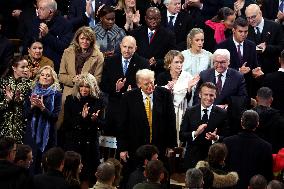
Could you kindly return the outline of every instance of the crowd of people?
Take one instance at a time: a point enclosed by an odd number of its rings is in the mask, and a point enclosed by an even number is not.
[[[284,167],[279,167],[274,154],[280,153],[284,145],[284,101],[282,97],[284,90],[284,0],[270,0],[103,0],[13,0],[0,2],[0,188],[80,188],[109,189],[116,188],[135,189],[170,188],[170,178],[173,173],[169,159],[176,154],[177,149],[183,149],[182,158],[182,171],[185,175],[185,188],[235,188],[240,189],[283,188]],[[101,155],[99,136],[113,136],[117,142],[114,158],[107,158]],[[15,41],[22,42],[16,45]]]

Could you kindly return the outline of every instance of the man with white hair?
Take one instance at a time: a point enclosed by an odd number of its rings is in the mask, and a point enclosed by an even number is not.
[[[31,42],[35,40],[40,40],[44,46],[43,55],[54,61],[55,72],[59,70],[59,68],[61,59],[64,49],[68,47],[73,36],[72,29],[72,25],[63,17],[58,14],[57,9],[57,4],[55,0],[39,0],[37,3],[37,10],[38,16],[33,22],[32,29],[31,27],[27,38],[24,42],[24,50],[26,50]]]
[[[122,98],[121,107],[118,142],[118,149],[120,153],[120,158],[125,161],[129,158],[129,163],[133,162],[136,149],[142,145],[149,144],[155,145],[159,149],[161,160],[165,160],[166,151],[176,146],[177,145],[175,119],[175,115],[172,97],[171,93],[167,89],[160,87],[154,85],[154,72],[147,69],[137,71],[136,76],[136,81],[139,88],[126,92]],[[133,163],[130,167],[134,168]]]
[[[250,4],[246,9],[245,14],[250,26],[248,32],[248,39],[252,41],[257,45],[256,49],[258,53],[258,62],[262,69],[264,73],[268,73],[273,72],[278,70],[279,66],[278,62],[278,58],[281,52],[284,48],[284,33],[282,28],[280,24],[262,17],[262,12],[259,6],[255,4]]]
[[[200,73],[200,79],[197,85],[197,89],[201,86],[202,83],[207,82],[211,82],[216,84],[217,90],[217,96],[215,100],[214,104],[219,105],[221,107],[226,109],[230,100],[229,98],[233,96],[246,97],[247,95],[246,86],[243,74],[242,74],[236,70],[229,68],[230,60],[230,52],[226,49],[217,49],[213,54],[213,68],[210,68],[201,72]],[[194,98],[194,105],[199,101],[198,96],[200,90],[196,90]]]

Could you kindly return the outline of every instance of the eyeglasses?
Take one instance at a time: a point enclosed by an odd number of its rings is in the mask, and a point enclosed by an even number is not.
[[[214,61],[214,64],[226,64],[228,62],[226,61]]]
[[[249,17],[246,17],[247,20],[252,20],[256,19],[257,15],[258,14],[254,15],[253,15]]]

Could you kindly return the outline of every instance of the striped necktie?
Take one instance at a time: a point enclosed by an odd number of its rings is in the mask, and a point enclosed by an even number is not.
[[[147,96],[145,102],[145,108],[146,112],[149,125],[150,135],[150,144],[152,141],[152,115],[151,104],[151,100],[149,96]]]

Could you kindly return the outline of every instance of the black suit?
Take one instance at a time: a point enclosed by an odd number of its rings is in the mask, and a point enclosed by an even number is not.
[[[216,106],[212,107],[207,126],[204,131],[193,140],[192,136],[192,132],[197,130],[198,127],[202,124],[201,117],[201,105],[196,105],[186,110],[185,114],[182,121],[181,126],[180,133],[179,133],[181,141],[186,142],[185,167],[187,169],[191,167],[194,167],[199,160],[204,160],[207,156],[209,147],[212,143],[212,141],[205,139],[205,134],[208,132],[213,132],[217,127],[217,135],[223,136],[227,134],[226,127],[226,122],[227,116],[226,111]]]
[[[259,42],[257,41],[256,34],[254,28],[250,26],[249,29],[248,35],[248,39],[253,41],[254,42],[255,42],[257,46],[259,43],[266,42],[266,48],[264,52],[258,54],[258,62],[260,65],[264,73],[268,73],[272,72],[277,71],[279,66],[278,61],[279,63],[278,56],[279,58],[281,52],[284,48],[284,33],[282,29],[280,24],[276,23],[276,22],[265,19],[264,20],[264,25],[263,30],[261,34],[261,41]]]
[[[263,17],[264,17],[270,20],[275,20],[277,18],[277,14],[279,9],[279,0],[263,0],[262,3],[262,4],[261,8]]]
[[[151,68],[151,69],[155,71],[156,76],[161,72],[164,70],[164,60],[163,62],[164,57],[169,50],[175,49],[176,45],[176,41],[175,36],[174,34],[163,27],[161,27],[157,29],[150,44],[149,43],[148,30],[147,26],[142,26],[132,31],[131,34],[136,40],[137,44],[137,53],[141,56],[148,59],[154,57],[157,62],[158,63]]]
[[[258,67],[257,57],[256,50],[256,46],[253,42],[249,40],[245,40],[243,43],[243,54],[241,60],[239,57],[237,50],[237,48],[233,40],[233,36],[224,41],[218,44],[217,43],[216,49],[227,49],[230,53],[230,63],[229,67],[237,70],[238,71],[241,66],[246,62],[246,67],[249,67],[251,70],[255,68]],[[254,97],[256,93],[256,83],[254,79],[253,78],[252,73],[250,70],[250,72],[244,75],[246,82],[247,86],[247,90],[249,94],[249,96]]]
[[[187,36],[187,35],[189,32],[195,25],[191,16],[186,12],[179,12],[176,18],[174,25],[173,31],[175,34],[176,39],[176,43],[178,44],[182,42],[186,42]],[[170,27],[168,23],[167,12],[168,11],[165,11],[161,13],[161,25],[165,27],[166,28],[170,29]]]
[[[117,136],[117,119],[119,119],[120,106],[119,104],[122,94],[122,93],[126,92],[128,85],[131,85],[132,88],[136,88],[136,80],[135,76],[137,71],[141,69],[149,68],[149,65],[145,59],[141,57],[136,54],[135,53],[132,57],[127,70],[125,77],[123,73],[122,62],[122,55],[116,55],[105,60],[104,69],[103,68],[102,79],[100,85],[101,89],[104,93],[108,94],[108,98],[109,102],[107,108],[106,117],[107,125],[105,129],[106,134]],[[121,78],[127,78],[124,87],[119,91],[121,92],[116,92],[116,81]]]
[[[133,90],[129,91],[123,95],[121,103],[121,115],[119,127],[120,130],[118,140],[118,151],[127,151],[133,156],[137,148],[143,145],[150,143],[150,131],[141,89],[138,88]],[[167,147],[175,147],[177,144],[175,120],[175,114],[173,102],[171,93],[166,89],[162,87],[156,87],[153,93],[152,123],[152,142],[151,144],[155,145],[159,149],[161,157],[164,155]]]
[[[271,145],[267,142],[260,138],[255,134],[249,131],[243,131],[236,135],[232,136],[224,139],[224,143],[226,144],[228,150],[228,154],[226,159],[226,163],[227,167],[230,171],[236,171],[238,174],[240,179],[236,187],[238,189],[243,189],[248,187],[249,181],[251,177],[257,174],[261,174],[269,181],[272,177],[272,152]]]
[[[231,68],[228,68],[227,71],[226,79],[221,92],[217,97],[215,100],[214,104],[227,104],[230,102],[230,98],[233,96],[242,97],[247,97],[247,95],[246,86],[243,74]],[[215,73],[215,72],[214,68],[211,68],[200,72],[200,79],[197,85],[197,89],[201,86],[202,83],[207,82],[211,82],[216,84]],[[198,104],[199,100],[199,90],[197,90],[196,91],[194,97],[194,104]]]
[[[10,66],[9,64],[11,60],[13,57],[13,46],[12,44],[7,38],[0,34],[0,76],[4,76],[2,75],[7,71]]]
[[[43,174],[37,175],[35,176],[33,182],[34,180],[34,189],[52,189],[50,188],[57,189],[68,189],[69,187],[68,183],[65,180],[62,173],[60,171],[56,170],[49,170],[49,171]]]
[[[284,101],[283,97],[284,91],[284,84],[283,86],[284,80],[284,72],[280,71],[276,71],[278,72],[271,73],[266,75],[263,81],[262,86],[269,87],[273,92],[273,98],[272,107],[281,111],[281,112],[284,116]]]

